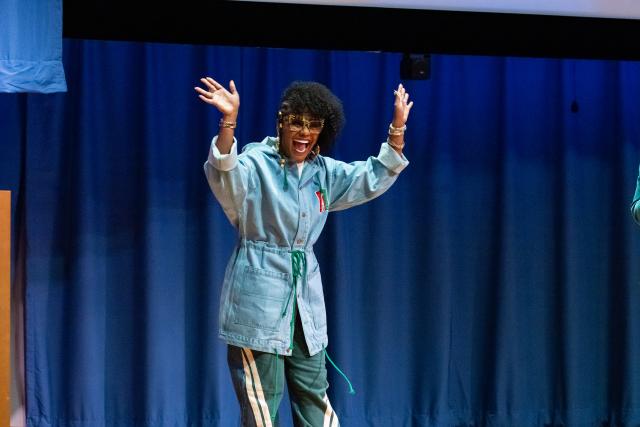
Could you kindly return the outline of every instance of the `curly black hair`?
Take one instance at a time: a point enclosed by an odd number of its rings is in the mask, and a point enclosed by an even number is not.
[[[320,83],[311,81],[293,81],[283,92],[281,98],[279,111],[282,115],[291,114],[301,114],[305,113],[315,117],[324,119],[324,126],[318,138],[317,143],[320,147],[321,152],[325,153],[328,152],[335,142],[344,125],[345,121],[344,113],[342,103],[327,87]],[[277,120],[281,120],[279,115]]]

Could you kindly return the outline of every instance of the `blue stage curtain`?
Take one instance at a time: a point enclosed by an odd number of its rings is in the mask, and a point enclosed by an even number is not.
[[[633,62],[454,56],[432,56],[432,80],[404,82],[415,103],[408,125],[405,153],[411,163],[388,192],[371,203],[331,215],[316,249],[323,273],[329,324],[329,353],[355,386],[354,397],[339,374],[329,366],[330,396],[343,426],[640,426],[640,229],[629,214],[640,160],[640,63]],[[0,158],[0,187],[18,190],[25,234],[27,323],[26,368],[28,423],[32,427],[174,426],[236,426],[238,410],[226,364],[226,346],[217,338],[218,300],[223,272],[236,235],[207,186],[202,167],[220,115],[198,99],[193,89],[201,76],[210,75],[227,85],[234,78],[242,99],[237,136],[242,145],[272,135],[279,94],[292,79],[315,80],[328,84],[344,102],[348,124],[331,156],[348,162],[375,154],[385,137],[392,110],[393,89],[399,81],[400,54],[174,45],[67,40],[63,48],[70,88],[64,95],[0,95],[2,154]]]
[[[31,92],[44,93],[63,92],[67,90],[62,60],[62,0],[0,0],[0,92]]]

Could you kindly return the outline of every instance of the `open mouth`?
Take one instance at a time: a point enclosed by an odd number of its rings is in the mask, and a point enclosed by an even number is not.
[[[294,139],[293,142],[293,147],[295,152],[300,153],[305,153],[307,149],[310,142],[308,140],[298,139]]]

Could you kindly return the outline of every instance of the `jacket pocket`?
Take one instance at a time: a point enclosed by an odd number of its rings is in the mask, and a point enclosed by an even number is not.
[[[289,274],[259,269],[250,266],[246,266],[239,280],[235,283],[232,301],[233,311],[232,319],[233,323],[259,329],[274,331],[279,330],[281,320],[281,310],[283,306],[289,282]]]
[[[326,327],[326,313],[322,283],[319,267],[316,264],[316,268],[309,274],[307,279],[308,293],[309,297],[308,298],[311,309],[316,330],[321,331]]]

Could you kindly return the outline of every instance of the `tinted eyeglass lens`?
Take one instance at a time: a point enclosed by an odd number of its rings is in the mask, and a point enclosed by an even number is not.
[[[314,133],[318,133],[322,130],[323,126],[323,125],[322,121],[318,120],[312,120],[307,124],[309,124],[309,128],[310,132]]]
[[[323,127],[323,120],[307,120],[302,117],[292,115],[287,118],[290,130],[294,132],[298,132],[306,125],[311,133],[320,133]]]
[[[294,131],[300,131],[303,127],[304,126],[304,122],[302,119],[293,117],[295,118],[289,118],[289,125],[291,130]]]

